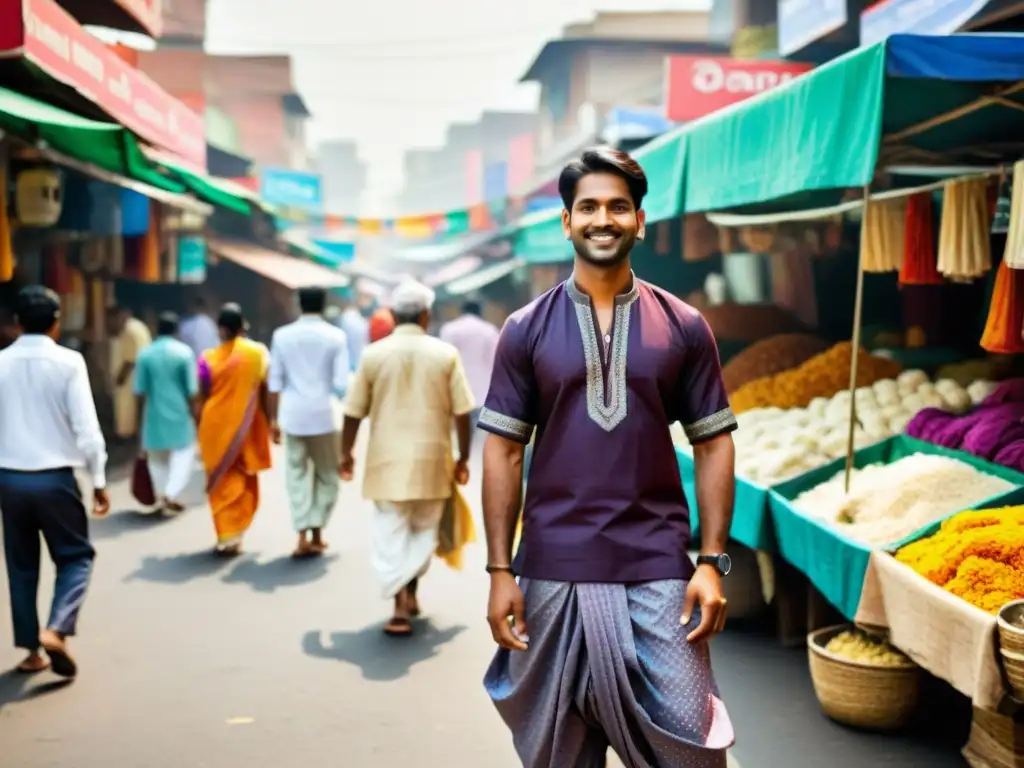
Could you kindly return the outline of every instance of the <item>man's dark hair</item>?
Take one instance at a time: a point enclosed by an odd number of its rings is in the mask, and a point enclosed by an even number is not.
[[[309,287],[298,290],[298,294],[300,309],[303,314],[318,314],[323,313],[326,305],[327,297],[327,293],[325,289],[316,287]]]
[[[579,160],[574,161],[565,166],[560,175],[558,185],[559,193],[566,210],[572,210],[579,181],[585,176],[597,173],[608,173],[618,176],[626,181],[634,207],[639,210],[648,190],[648,183],[645,173],[638,163],[626,152],[608,147],[599,147],[584,152]]]
[[[479,301],[471,300],[466,300],[462,306],[462,313],[467,315],[482,316],[482,307]]]
[[[117,304],[110,306],[107,310],[108,317],[113,318],[120,316],[122,314],[131,314],[130,308],[123,306]]]
[[[16,299],[15,314],[18,323],[26,334],[44,334],[49,332],[60,318],[60,299],[55,292],[41,285],[31,285],[20,290]]]
[[[180,322],[179,317],[176,313],[168,311],[160,314],[158,318],[157,329],[158,336],[172,336],[176,335],[179,329]]]
[[[230,338],[236,337],[245,329],[246,325],[244,314],[239,304],[233,303],[227,303],[222,306],[218,316],[217,325],[226,331]]]

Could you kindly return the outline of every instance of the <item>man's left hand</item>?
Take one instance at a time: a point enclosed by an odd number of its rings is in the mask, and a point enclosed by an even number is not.
[[[704,640],[709,640],[723,630],[726,622],[726,599],[723,597],[721,575],[712,565],[700,565],[689,583],[687,589],[681,621],[682,626],[688,624],[695,608],[699,605],[701,613],[701,624],[687,636],[687,642],[694,643]]]
[[[469,480],[469,473],[468,462],[464,460],[461,460],[456,463],[454,471],[454,478],[456,483],[461,486],[465,486]]]

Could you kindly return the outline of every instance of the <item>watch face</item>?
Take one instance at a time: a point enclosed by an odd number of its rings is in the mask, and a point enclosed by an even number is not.
[[[720,573],[724,576],[730,573],[732,565],[730,556],[726,554],[723,554],[718,557],[718,566]]]

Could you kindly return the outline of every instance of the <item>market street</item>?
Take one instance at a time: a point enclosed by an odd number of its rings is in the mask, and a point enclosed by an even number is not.
[[[93,585],[74,647],[82,669],[79,680],[66,687],[46,672],[35,679],[0,675],[0,764],[13,768],[139,766],[150,768],[264,766],[417,766],[424,768],[483,765],[512,768],[518,764],[505,730],[483,692],[481,678],[493,648],[483,617],[487,586],[482,545],[470,548],[466,573],[456,573],[437,563],[423,584],[422,596],[428,619],[413,640],[388,640],[380,630],[389,606],[378,598],[369,563],[369,505],[358,498],[357,485],[347,485],[329,532],[330,554],[326,559],[295,562],[289,556],[293,543],[280,471],[276,469],[262,477],[263,503],[243,557],[231,563],[211,557],[212,529],[207,510],[198,508],[169,521],[135,515],[124,480],[114,485],[114,513],[91,528],[99,553]],[[738,736],[734,762],[746,768],[890,766],[939,768],[964,765],[957,752],[966,734],[944,731],[952,746],[922,746],[909,738],[860,735],[833,725],[821,716],[807,675],[805,650],[782,650],[770,636],[733,630],[715,642],[716,669]],[[10,646],[6,584],[0,601],[2,664],[12,667],[21,657]],[[479,461],[467,497],[478,504]],[[42,596],[48,601],[52,569],[44,570]]]

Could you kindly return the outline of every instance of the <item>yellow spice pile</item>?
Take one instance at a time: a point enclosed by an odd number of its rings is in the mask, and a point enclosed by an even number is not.
[[[964,512],[945,521],[936,534],[903,547],[896,555],[897,559],[945,590],[994,615],[1005,603],[1024,598],[1024,506],[997,509]]]
[[[754,380],[743,386],[729,397],[734,413],[741,413],[755,408],[774,407],[785,409],[806,407],[817,397],[829,398],[849,386],[852,344],[848,342],[842,342],[791,370]],[[901,366],[893,361],[873,356],[861,349],[858,356],[857,387],[869,386],[880,380],[896,378],[902,370]]]

